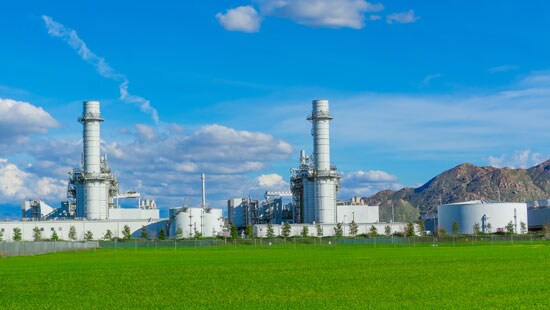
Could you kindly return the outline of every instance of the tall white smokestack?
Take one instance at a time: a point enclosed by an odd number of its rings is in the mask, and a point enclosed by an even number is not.
[[[317,222],[322,223],[336,223],[336,184],[337,180],[336,173],[331,172],[330,157],[330,122],[333,118],[329,113],[329,104],[328,100],[314,100],[312,103],[312,115],[307,119],[312,121],[313,130],[312,131],[314,147],[315,192],[316,218]]]
[[[202,193],[202,208],[206,208],[206,200],[205,183],[205,175],[203,172],[201,175]]]
[[[102,207],[106,207],[105,190],[105,186],[101,181],[99,176],[101,172],[100,149],[100,123],[104,121],[100,116],[100,103],[97,101],[85,101],[83,104],[83,115],[78,119],[83,125],[83,150],[84,156],[83,165],[83,169],[85,180],[84,188],[85,192],[84,198],[85,202],[86,215],[88,219],[99,219],[103,217],[101,211]]]

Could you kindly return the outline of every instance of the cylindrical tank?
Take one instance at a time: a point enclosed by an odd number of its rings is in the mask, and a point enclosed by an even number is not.
[[[491,233],[500,232],[506,232],[506,226],[512,223],[515,233],[522,233],[521,223],[528,227],[527,207],[526,203],[491,202],[477,201],[448,204],[439,206],[438,211],[438,224],[440,229],[443,228],[448,233],[453,233],[453,223],[457,222],[459,226],[459,232],[462,234],[472,234],[474,231],[474,225],[478,224],[481,232]]]
[[[202,235],[205,237],[212,237],[216,236],[222,232],[223,228],[223,214],[221,209],[208,209],[203,212],[203,228]]]

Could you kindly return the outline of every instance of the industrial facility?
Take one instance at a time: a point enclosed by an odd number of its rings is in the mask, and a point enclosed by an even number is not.
[[[82,114],[77,120],[83,125],[83,146],[80,166],[70,171],[67,192],[67,200],[54,207],[39,199],[27,200],[22,203],[22,221],[0,221],[0,229],[5,240],[13,240],[15,229],[21,230],[23,240],[33,240],[37,228],[44,239],[55,233],[61,239],[67,239],[71,230],[73,239],[82,240],[91,236],[95,239],[112,238],[122,238],[129,228],[132,237],[138,238],[145,232],[151,238],[163,236],[177,238],[188,238],[228,236],[231,224],[242,231],[252,226],[256,237],[266,237],[267,225],[274,228],[275,235],[280,234],[282,226],[287,223],[291,225],[291,235],[303,235],[306,230],[310,236],[332,236],[341,228],[344,236],[366,234],[373,228],[394,233],[404,233],[406,224],[394,222],[386,223],[380,222],[379,206],[367,206],[359,196],[347,202],[338,199],[341,175],[331,161],[330,150],[330,123],[334,119],[329,110],[329,102],[325,100],[313,100],[311,113],[306,119],[312,123],[313,151],[311,156],[301,149],[297,167],[290,169],[290,182],[288,190],[266,192],[263,200],[242,197],[229,199],[227,203],[227,219],[222,210],[210,207],[206,199],[206,175],[201,173],[202,199],[200,206],[186,205],[169,209],[169,218],[162,218],[154,200],[142,198],[141,193],[134,191],[120,192],[118,179],[109,166],[106,154],[101,154],[100,126],[103,121],[99,101],[84,101]],[[450,233],[458,222],[459,233],[470,234],[477,229],[485,234],[509,231],[511,226],[514,233],[526,233],[528,229],[540,229],[550,222],[550,200],[539,200],[526,203],[517,203],[486,201],[472,201],[441,205],[423,218],[430,225],[429,230],[437,231],[443,229]],[[121,207],[120,201],[126,199],[138,200],[134,208]]]
[[[170,209],[170,218],[162,219],[153,199],[141,199],[141,194],[134,191],[123,193],[119,192],[118,181],[108,164],[106,155],[101,156],[100,124],[104,121],[100,113],[100,103],[96,101],[84,101],[83,106],[83,114],[77,119],[83,126],[83,148],[81,164],[70,172],[67,193],[68,200],[63,202],[57,209],[40,200],[27,200],[22,203],[22,221],[10,221],[0,222],[0,228],[5,240],[13,240],[14,229],[19,229],[22,234],[22,240],[33,240],[35,229],[39,230],[43,238],[49,238],[54,232],[62,239],[67,239],[70,230],[74,230],[74,239],[81,240],[92,235],[94,239],[103,239],[107,234],[115,238],[122,238],[125,227],[129,228],[132,237],[140,237],[144,229],[151,238],[159,237],[163,232],[173,237],[217,236],[224,233],[225,221],[221,209],[207,208],[205,190],[205,175],[201,174],[202,184],[202,206],[195,208],[186,206]],[[121,199],[137,199],[137,206],[133,208],[122,208],[119,203]]]
[[[357,223],[359,234],[366,233],[373,226],[380,226],[380,232],[389,225],[394,233],[400,233],[404,231],[405,223],[379,223],[379,206],[369,206],[359,203],[337,201],[337,196],[340,186],[341,177],[335,165],[331,164],[330,147],[330,122],[334,119],[329,110],[329,100],[313,100],[312,105],[312,112],[306,119],[312,122],[313,154],[308,156],[305,150],[301,150],[298,167],[291,169],[290,184],[289,191],[281,192],[266,192],[265,201],[254,200],[249,197],[228,199],[228,211],[229,223],[241,229],[253,224],[256,236],[264,236],[267,224],[274,225],[276,234],[280,229],[280,225],[286,222],[292,225],[292,231],[296,236],[306,226],[313,236],[318,226],[324,231],[324,236],[334,235],[336,225]],[[291,197],[291,201],[282,202],[285,197]]]

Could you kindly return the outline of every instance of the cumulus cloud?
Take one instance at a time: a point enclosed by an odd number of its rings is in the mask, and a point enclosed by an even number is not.
[[[405,12],[395,13],[390,14],[386,16],[386,22],[389,24],[399,23],[401,24],[414,23],[421,17],[415,16],[414,10],[411,9]]]
[[[125,75],[117,72],[108,64],[104,58],[97,55],[89,49],[85,42],[80,38],[75,30],[66,27],[62,24],[53,20],[51,17],[44,15],[42,17],[50,36],[60,38],[64,41],[85,61],[95,67],[97,71],[102,77],[115,81],[119,83],[119,91],[120,95],[119,99],[124,102],[134,104],[138,106],[142,112],[150,114],[155,123],[159,123],[159,118],[157,110],[151,106],[150,102],[148,99],[129,93],[128,88],[129,81]]]
[[[382,190],[389,189],[396,190],[404,187],[398,183],[398,178],[394,175],[388,173],[384,171],[378,170],[362,171],[361,170],[342,174],[342,181],[341,196],[343,198],[356,195],[363,196],[369,196]]]
[[[258,32],[260,28],[261,22],[261,18],[256,10],[251,6],[241,6],[233,9],[228,9],[225,14],[219,13],[216,14],[216,18],[222,27],[227,30],[232,31],[237,31],[249,33]]]
[[[308,26],[316,27],[347,28],[360,29],[364,27],[365,18],[364,13],[369,12],[376,12],[384,9],[383,4],[372,4],[362,0],[295,0],[291,1],[271,0],[258,1],[263,14],[286,18],[290,19],[297,23]]]
[[[40,177],[34,174],[25,171],[21,169],[16,165],[10,162],[6,159],[0,158],[0,201],[12,203],[20,203],[22,199],[39,198],[47,200],[60,200],[65,194],[67,183],[66,181],[48,177]]]
[[[4,99],[0,98],[0,144],[5,143],[9,143],[14,145],[18,143],[22,143],[22,140],[27,139],[30,135],[37,134],[46,134],[48,130],[59,126],[58,122],[47,112],[43,108],[35,106],[29,103],[8,99]]]
[[[499,168],[507,167],[510,168],[528,168],[535,165],[539,164],[550,158],[550,156],[546,156],[540,153],[529,150],[525,150],[521,151],[517,151],[512,154],[506,154],[499,156],[489,156],[487,160],[488,164],[491,166]]]
[[[216,17],[218,21],[226,30],[246,32],[255,32],[259,31],[262,20],[268,16],[273,16],[291,20],[299,24],[312,27],[342,28],[363,29],[366,20],[365,14],[371,12],[378,12],[384,10],[384,6],[380,3],[370,3],[364,0],[257,0],[252,2],[258,6],[259,12],[252,5],[242,6],[227,10],[226,13],[218,13]],[[376,20],[380,17],[376,15],[371,15],[368,20]]]
[[[257,179],[246,177],[245,174],[253,174],[269,167],[271,162],[288,159],[293,148],[286,142],[264,133],[239,130],[215,124],[203,126],[186,134],[178,125],[164,125],[158,128],[143,128],[139,131],[126,131],[131,139],[122,139],[103,143],[102,151],[108,154],[112,168],[120,177],[120,182],[125,188],[138,190],[158,200],[160,206],[180,202],[182,197],[200,194],[200,173],[206,173],[209,199],[219,200],[234,196],[247,195],[254,190],[259,190]],[[149,136],[155,139],[145,139]]]
[[[263,174],[257,178],[258,182],[260,186],[269,188],[278,187],[282,185],[286,185],[287,184],[283,179],[283,177],[277,174]]]

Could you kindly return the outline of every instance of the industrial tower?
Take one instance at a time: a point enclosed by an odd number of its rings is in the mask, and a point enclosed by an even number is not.
[[[83,152],[82,161],[80,169],[74,169],[70,174],[68,189],[68,198],[72,208],[76,207],[76,212],[75,216],[78,218],[86,218],[90,220],[96,220],[107,219],[109,216],[109,208],[114,207],[114,199],[118,194],[118,181],[111,171],[107,164],[107,158],[100,155],[100,123],[104,121],[100,115],[100,103],[97,101],[85,101],[83,104],[83,115],[77,119],[83,126]]]
[[[333,118],[329,112],[329,104],[328,100],[314,100],[312,103],[312,114],[307,119],[312,122],[312,130],[314,149],[314,154],[308,158],[304,150],[300,151],[300,167],[292,169],[291,186],[296,213],[295,222],[308,223],[332,224],[336,223],[336,194],[339,188],[339,182],[340,176],[335,167],[330,164],[330,122]]]

